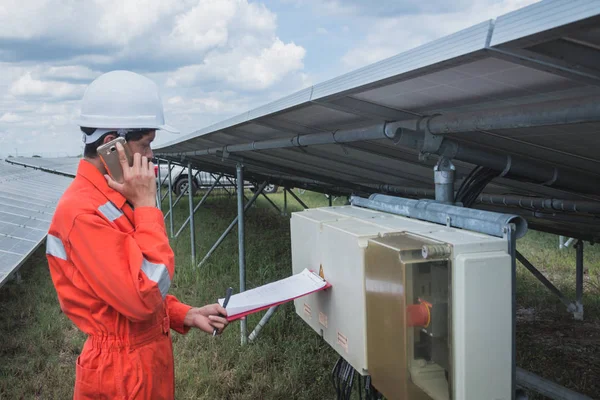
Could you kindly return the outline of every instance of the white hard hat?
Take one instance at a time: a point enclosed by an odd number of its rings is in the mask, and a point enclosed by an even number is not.
[[[111,71],[96,78],[87,88],[81,101],[81,113],[76,122],[80,127],[107,129],[150,129],[163,130],[174,133],[178,133],[177,129],[165,124],[162,102],[157,85],[151,80],[141,75],[128,71]]]

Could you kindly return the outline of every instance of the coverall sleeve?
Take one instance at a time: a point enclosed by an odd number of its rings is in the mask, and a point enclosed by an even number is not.
[[[174,254],[169,244],[164,225],[162,213],[158,209],[151,207],[141,207],[134,210],[135,228],[133,234],[120,231],[99,215],[89,214],[79,215],[75,220],[69,236],[70,257],[74,265],[97,296],[131,321],[137,322],[149,319],[162,305],[174,276]]]
[[[170,328],[181,334],[186,334],[190,330],[190,326],[184,326],[184,319],[188,312],[192,307],[180,302],[175,296],[171,295],[167,295],[166,298],[167,305],[170,318]]]

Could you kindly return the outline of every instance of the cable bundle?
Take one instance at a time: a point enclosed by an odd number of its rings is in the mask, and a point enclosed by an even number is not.
[[[498,176],[498,171],[486,167],[476,166],[462,183],[456,195],[456,202],[463,203],[463,206],[468,208],[472,206],[486,186],[493,179]]]
[[[336,391],[337,400],[350,400],[351,393],[353,388],[354,377],[356,372],[352,366],[341,356],[336,363],[333,369],[332,374],[332,380],[334,388]]]
[[[351,365],[342,357],[340,357],[333,368],[332,375],[332,381],[334,388],[336,391],[336,400],[350,400],[354,384],[355,376],[357,373]],[[363,400],[363,378],[364,380],[364,400],[380,400],[383,398],[379,392],[371,385],[371,376],[365,376],[364,378],[359,375],[357,380],[359,399]]]

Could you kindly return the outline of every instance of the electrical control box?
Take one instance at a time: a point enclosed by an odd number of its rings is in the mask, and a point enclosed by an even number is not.
[[[347,206],[305,210],[292,215],[291,228],[293,273],[297,273],[306,268],[319,273],[331,284],[331,288],[294,300],[296,313],[362,375],[370,375],[374,386],[388,399],[469,400],[507,400],[511,398],[512,342],[511,259],[507,249],[507,241],[499,238],[363,208]]]

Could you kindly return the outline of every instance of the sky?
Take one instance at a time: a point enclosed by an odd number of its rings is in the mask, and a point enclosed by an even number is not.
[[[81,131],[73,122],[79,112],[79,103],[87,85],[101,74],[112,70],[125,69],[143,74],[158,84],[164,105],[166,122],[186,134],[260,106],[305,88],[535,2],[538,0],[377,0],[372,3],[362,0],[271,0],[259,2],[240,0],[2,0],[0,6],[0,157],[40,155],[44,157],[73,156],[82,153]],[[176,135],[159,132],[155,141],[157,145],[176,139]]]

